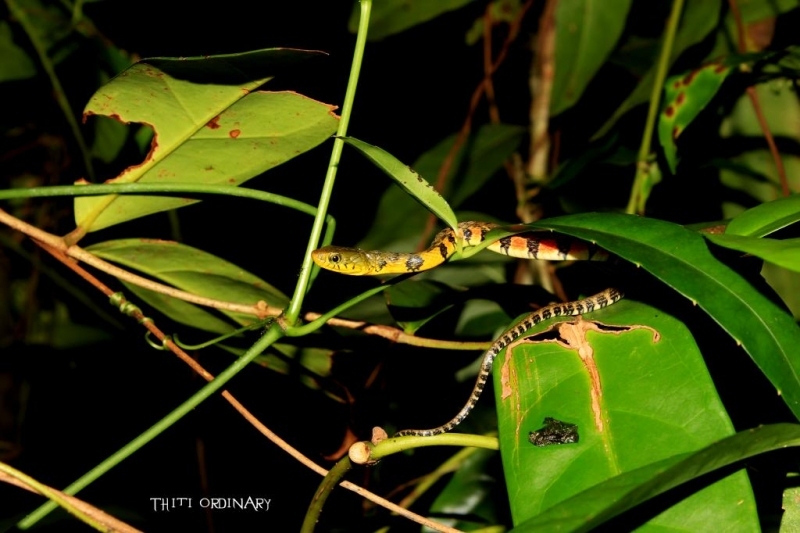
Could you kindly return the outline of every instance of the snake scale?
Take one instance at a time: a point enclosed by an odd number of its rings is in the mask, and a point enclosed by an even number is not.
[[[499,225],[483,222],[463,222],[458,224],[458,230],[446,229],[440,232],[426,250],[418,253],[400,253],[377,251],[367,251],[355,248],[328,246],[312,251],[312,259],[322,268],[350,275],[371,275],[404,273],[424,271],[440,265],[455,253],[457,240],[461,239],[463,247],[476,246],[485,240],[487,233]],[[453,429],[463,421],[476,405],[489,378],[494,360],[501,351],[526,331],[541,322],[555,317],[581,315],[613,304],[623,298],[623,293],[617,289],[609,288],[593,296],[573,302],[551,304],[527,315],[494,342],[483,355],[481,365],[470,397],[460,411],[448,422],[432,429],[408,429],[397,432],[395,436],[416,436],[427,437],[444,433]],[[544,237],[540,234],[530,232],[502,238],[489,245],[487,249],[512,257],[557,260],[604,260],[608,258],[607,252],[590,244],[570,239]]]
[[[501,225],[492,223],[471,221],[459,223],[457,232],[449,228],[438,233],[429,247],[424,251],[417,253],[399,253],[380,251],[367,251],[355,248],[328,246],[312,251],[312,259],[322,268],[350,275],[369,275],[394,274],[425,271],[440,265],[455,253],[457,240],[461,240],[464,247],[476,246],[485,240],[487,233]],[[596,260],[600,261],[608,259],[608,253],[597,246],[570,238],[550,237],[550,233],[529,232],[502,238],[489,245],[487,249],[508,256],[525,259],[570,260]]]

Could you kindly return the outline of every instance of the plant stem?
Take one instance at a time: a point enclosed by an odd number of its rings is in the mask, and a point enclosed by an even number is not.
[[[347,472],[351,469],[352,465],[349,457],[345,456],[334,465],[323,479],[312,499],[304,519],[301,529],[301,533],[312,533],[318,521],[324,505],[328,497]]]
[[[653,84],[647,118],[637,160],[636,173],[629,200],[626,210],[627,214],[642,214],[643,209],[636,208],[642,203],[643,190],[649,175],[649,160],[653,133],[655,129],[659,110],[662,90],[669,67],[674,42],[683,8],[684,0],[673,0],[672,9],[668,21],[655,78]]]
[[[94,173],[90,155],[78,123],[73,113],[65,92],[55,71],[54,64],[48,55],[46,46],[33,21],[28,18],[28,9],[17,4],[16,0],[6,0],[9,11],[22,27],[30,40],[32,45],[38,56],[42,67],[49,79],[53,88],[53,94],[70,128],[81,153],[87,177],[93,179]]]
[[[304,297],[307,291],[312,268],[311,252],[318,247],[319,241],[333,188],[344,143],[341,138],[346,136],[356,90],[365,47],[372,0],[360,0],[361,14],[352,64],[342,109],[342,113],[323,186],[316,216],[313,224],[299,278],[292,298],[285,316],[288,325],[293,325],[298,318]]]
[[[291,198],[272,193],[241,187],[226,185],[210,185],[186,183],[126,183],[128,184],[71,185],[0,190],[0,200],[20,198],[69,196],[88,196],[126,194],[136,194],[140,195],[169,193],[178,194],[195,194],[224,195],[247,198],[267,202],[286,207],[314,216],[317,214],[317,209],[310,205]]]

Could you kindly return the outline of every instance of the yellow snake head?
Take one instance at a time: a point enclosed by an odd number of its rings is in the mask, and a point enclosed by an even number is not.
[[[315,263],[322,268],[350,275],[363,275],[372,272],[371,262],[368,252],[359,249],[334,246],[326,246],[319,249],[312,251],[312,258]]]

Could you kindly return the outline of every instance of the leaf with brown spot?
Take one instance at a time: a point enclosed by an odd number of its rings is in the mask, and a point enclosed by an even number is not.
[[[665,84],[665,96],[663,110],[660,116],[658,129],[659,139],[671,171],[675,173],[678,161],[676,140],[685,129],[701,112],[716,94],[724,81],[733,70],[727,65],[716,63],[707,65],[686,74],[682,74],[668,79]]]
[[[338,125],[338,117],[333,113],[334,107],[292,92],[254,91],[289,64],[320,54],[316,52],[282,49],[273,49],[201,58],[153,58],[140,61],[118,75],[95,93],[84,110],[84,120],[93,115],[106,115],[124,123],[143,123],[155,130],[149,152],[141,163],[128,167],[106,183],[159,183],[163,182],[238,185],[316,146],[330,137]],[[77,197],[75,204],[76,236],[150,214],[191,204],[197,200],[166,196],[109,196]]]

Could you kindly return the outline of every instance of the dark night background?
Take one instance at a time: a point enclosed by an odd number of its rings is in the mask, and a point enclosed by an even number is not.
[[[0,426],[19,447],[7,463],[43,482],[61,489],[141,433],[205,384],[171,354],[154,350],[145,343],[143,330],[130,319],[117,315],[125,329],[114,330],[42,276],[37,294],[39,308],[50,308],[57,299],[68,303],[72,321],[109,330],[110,340],[66,351],[20,341],[0,346],[0,398],[20,419]],[[216,395],[77,496],[146,531],[296,531],[304,513],[321,479],[266,440]],[[84,12],[112,44],[142,58],[214,55],[275,47],[321,50],[328,54],[266,84],[265,90],[292,90],[325,103],[342,106],[356,36],[348,32],[352,1],[198,3],[114,0],[86,3]],[[324,458],[338,452],[349,426],[360,440],[368,438],[370,429],[394,416],[443,418],[461,405],[471,384],[443,384],[417,370],[437,358],[449,377],[477,357],[472,351],[446,357],[437,352],[405,348],[374,337],[351,339],[326,330],[320,345],[340,348],[334,359],[332,386],[356,395],[347,407],[287,376],[252,365],[226,387],[267,426],[326,469],[334,463]],[[465,44],[465,34],[485,10],[485,2],[474,3],[381,41],[368,43],[348,134],[385,149],[408,164],[462,126],[472,93],[483,75],[481,46]],[[268,204],[239,199],[214,198],[178,211],[182,242],[236,263],[291,296],[312,220],[309,216]],[[335,243],[350,246],[366,235],[389,179],[357,153],[346,147],[329,211],[338,221]],[[636,80],[610,62],[602,69],[579,105],[556,119],[554,128],[564,126],[561,149],[564,158],[586,148],[589,136],[626,95]],[[528,126],[530,47],[541,7],[536,1],[494,81],[503,123]],[[42,75],[32,80],[0,84],[4,124],[18,124],[71,139],[48,82]],[[684,223],[721,219],[718,203],[703,201],[718,191],[719,181],[707,179],[707,167],[660,186],[647,214]],[[245,184],[317,205],[332,145],[330,141]],[[434,469],[455,451],[429,448],[410,457],[397,458],[392,467],[353,471],[347,478],[383,495],[401,482]],[[269,513],[215,512],[212,527],[200,509],[154,513],[150,497],[204,497],[204,485],[209,495],[271,498]],[[319,530],[373,531],[385,522],[386,514],[373,515],[359,496],[337,489],[326,505]],[[376,281],[322,273],[305,304],[306,310],[324,311],[374,285]],[[499,219],[516,221],[514,189],[506,174],[500,173],[463,208],[490,213]],[[89,235],[80,245],[127,237],[172,239],[168,215],[162,212]],[[79,55],[58,67],[77,115],[98,86],[84,82],[94,77]],[[0,484],[0,530],[14,530],[14,524],[43,501],[41,497]],[[660,36],[669,3],[635,2],[629,18],[638,21],[637,35]],[[62,235],[74,228],[70,198],[32,200],[31,205],[48,205],[45,230]],[[634,172],[624,170],[611,201],[598,180],[584,179],[586,194],[610,209],[622,207]],[[23,247],[106,309],[106,300],[72,273],[21,238]],[[636,109],[621,121],[619,143],[634,151],[640,139],[644,112]],[[186,343],[204,342],[210,335],[179,325],[146,308],[164,332],[177,332]],[[0,249],[0,275],[24,279],[31,265]],[[217,374],[231,363],[231,355],[212,349],[195,354],[207,370]],[[711,333],[698,343],[735,349],[706,316],[691,319]],[[52,514],[38,531],[86,531],[81,522]],[[69,184],[83,176],[77,154],[52,184]],[[97,181],[108,179],[143,156],[131,152],[124,161],[104,169]],[[796,26],[797,14],[781,19],[778,40]],[[483,430],[481,419],[492,417],[491,405],[482,405],[471,422]],[[476,126],[487,122],[485,103],[476,112]],[[505,26],[495,31],[495,54],[505,36]],[[499,481],[494,496],[504,503],[506,490]],[[419,529],[398,519],[394,531]],[[564,279],[580,278],[588,267],[579,267]],[[520,304],[519,288],[510,288],[507,296]],[[397,399],[383,393],[391,387],[407,396]],[[708,40],[697,45],[699,57],[712,46]],[[683,300],[675,314],[694,313]],[[364,386],[378,372],[382,386]],[[714,140],[700,137],[686,142],[706,142],[710,151]],[[773,421],[781,420],[785,409],[779,404]],[[735,388],[725,393],[735,400],[742,393]],[[102,277],[109,286],[120,287],[113,278]],[[27,404],[12,405],[16,398],[26,398]],[[401,416],[394,401],[406,406]],[[694,195],[684,193],[691,181]],[[752,377],[751,365],[741,373]]]
[[[64,487],[172,410],[204,384],[180,362],[145,345],[141,328],[122,318],[125,331],[112,331],[113,340],[73,350],[15,345],[4,347],[3,372],[14,377],[13,387],[30,387],[20,435],[21,454],[10,464],[52,486]],[[144,531],[207,531],[206,516],[198,508],[154,514],[150,497],[203,496],[198,455],[202,454],[210,496],[261,496],[273,499],[268,514],[215,512],[212,523],[216,531],[296,531],[320,478],[285,455],[238,416],[226,402],[216,396],[78,495]],[[356,37],[346,30],[353,3],[339,2],[178,3],[113,1],[86,4],[85,12],[105,36],[118,47],[142,57],[211,55],[274,47],[289,47],[324,51],[329,54],[265,85],[266,90],[293,90],[323,102],[341,106]],[[482,75],[480,46],[466,47],[463,36],[484,8],[477,3],[383,41],[368,43],[349,133],[388,150],[408,163],[461,126],[471,93]],[[183,242],[228,259],[291,294],[296,274],[304,249],[312,218],[279,207],[223,198],[210,200],[179,211]],[[227,388],[266,424],[324,467],[333,465],[321,457],[340,447],[345,426],[353,417],[366,438],[371,425],[383,422],[386,399],[358,414],[278,374],[256,367],[240,374]],[[389,180],[358,154],[346,149],[330,208],[339,223],[336,242],[352,244],[363,236]],[[331,147],[329,142],[249,182],[247,186],[287,195],[316,205]],[[41,77],[4,86],[7,122],[33,122],[70,138],[47,81]],[[126,237],[171,238],[166,214],[158,214],[88,236],[82,244]],[[358,531],[361,499],[341,489],[330,499],[323,516],[329,526]],[[1,485],[0,528],[10,527],[43,500],[11,486]],[[520,38],[513,48],[507,73],[519,62],[516,101],[503,106],[520,114],[507,122],[526,123],[527,38]],[[307,300],[307,309],[321,309],[354,295],[371,281],[320,279],[331,292],[314,291]],[[76,82],[85,67],[77,60],[59,66],[59,74],[73,82],[66,85],[77,114],[97,87]],[[72,229],[71,199],[49,200],[60,217],[49,230],[62,234]],[[403,353],[385,342],[367,339],[357,356],[386,358]],[[105,301],[54,260],[42,256],[43,263],[61,273],[102,307]],[[54,512],[39,531],[83,531],[89,528],[68,517],[52,522]],[[216,374],[232,361],[226,354],[199,355],[202,364]],[[77,303],[69,311],[74,322],[99,325],[93,315]],[[66,185],[81,176],[78,157],[59,180]],[[156,322],[167,332],[180,328],[159,315]],[[205,341],[205,334],[189,330],[185,342]],[[363,373],[363,366],[344,359],[342,366]],[[513,201],[497,214],[513,219]],[[475,356],[467,353],[451,366],[461,367]],[[430,455],[438,462],[450,452],[433,451]],[[369,478],[356,472],[349,478],[361,483]],[[53,288],[53,298],[68,298]],[[114,176],[113,168],[98,181]]]

